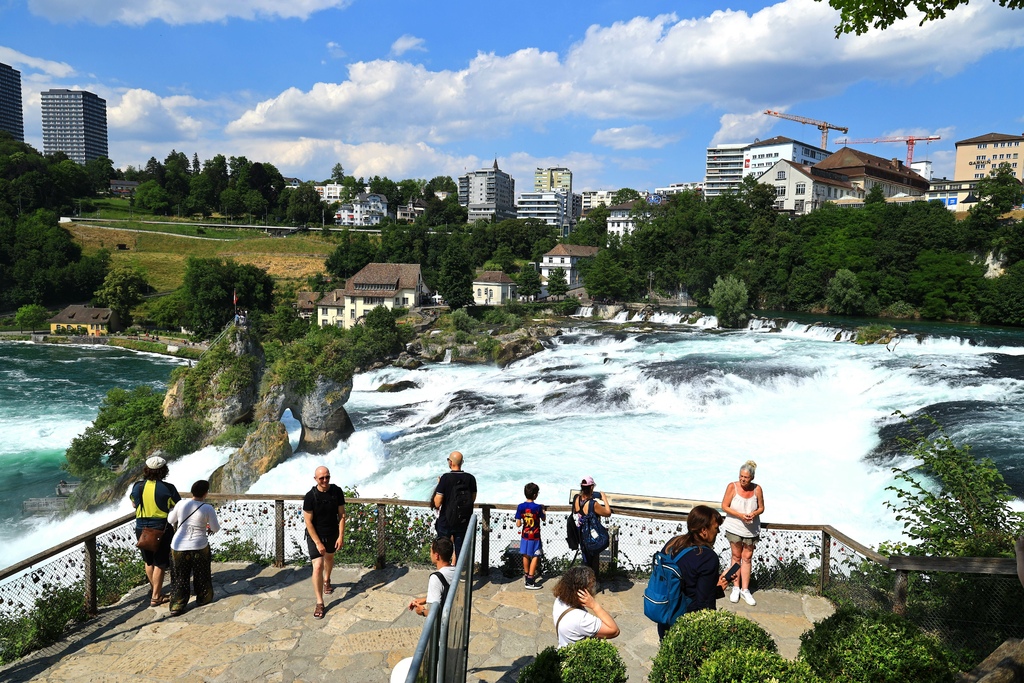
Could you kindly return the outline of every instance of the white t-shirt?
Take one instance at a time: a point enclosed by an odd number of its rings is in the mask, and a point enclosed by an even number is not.
[[[597,617],[583,609],[573,609],[561,616],[569,606],[556,598],[553,607],[553,622],[557,624],[558,647],[561,648],[585,638],[596,636],[603,623]]]
[[[211,533],[219,530],[220,526],[215,510],[211,504],[194,500],[186,500],[176,505],[171,511],[168,517],[168,523],[172,525],[179,525],[177,530],[173,537],[171,545],[172,550],[177,551],[201,550],[209,545],[207,525]]]
[[[440,602],[442,592],[444,587],[439,578],[432,573],[428,582],[428,588],[426,600],[427,604]],[[456,572],[456,566],[448,566],[437,570],[448,582],[450,587],[454,581]]]

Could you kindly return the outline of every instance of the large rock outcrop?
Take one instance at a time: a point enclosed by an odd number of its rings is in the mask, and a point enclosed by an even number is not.
[[[293,452],[289,440],[287,430],[281,422],[262,422],[246,439],[243,445],[229,459],[227,463],[216,470],[210,477],[211,490],[221,493],[245,493],[261,475],[269,471],[291,456]]]
[[[292,414],[303,426],[298,449],[310,453],[327,453],[355,431],[344,405],[353,389],[351,379],[344,383],[320,376],[309,392],[300,394],[293,383],[274,384],[265,391],[255,412],[256,419],[260,421],[279,421],[285,410],[291,410]]]

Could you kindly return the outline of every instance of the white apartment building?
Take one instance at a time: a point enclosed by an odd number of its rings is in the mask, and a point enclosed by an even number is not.
[[[343,189],[344,186],[340,184],[328,184],[324,185],[314,186],[314,188],[320,196],[321,200],[329,203],[341,201]]]
[[[459,203],[468,209],[468,222],[472,223],[478,220],[489,220],[495,222],[516,218],[515,195],[515,181],[510,175],[501,171],[495,159],[492,169],[487,168],[468,173],[459,177]]]
[[[777,136],[766,140],[753,142],[744,152],[744,164],[743,175],[753,175],[757,177],[773,166],[778,161],[783,159],[802,165],[813,166],[831,155],[828,151],[812,145],[782,136]]]
[[[359,193],[351,204],[343,204],[335,215],[335,224],[351,227],[378,226],[382,219],[388,215],[388,206],[386,197],[382,194],[372,193]]]
[[[534,192],[543,192],[561,190],[570,196],[572,193],[572,173],[568,168],[560,167],[554,167],[552,168],[536,168],[534,179]]]
[[[482,271],[473,278],[474,305],[500,305],[516,299],[517,295],[517,284],[510,276],[501,271]]]
[[[669,196],[679,194],[686,192],[691,192],[704,193],[705,181],[673,183],[666,187],[658,188],[655,189],[655,194],[663,196]]]
[[[726,192],[737,190],[744,174],[744,161],[746,152],[751,143],[729,143],[707,148],[706,153],[705,196],[712,197],[720,195]]]
[[[562,237],[566,236],[570,233],[574,223],[571,213],[571,196],[562,190],[556,191],[538,191],[522,193],[517,201],[517,215],[518,219],[534,218],[542,221],[546,224],[556,227]]]
[[[778,161],[760,176],[758,182],[774,187],[776,194],[775,209],[801,215],[806,214],[830,201],[851,198],[863,200],[865,193],[863,189],[853,184],[847,176],[783,159]]]
[[[581,210],[584,215],[597,206],[601,205],[608,206],[612,206],[612,199],[616,192],[615,190],[600,190],[596,191],[585,191],[581,193]]]
[[[634,217],[633,219],[634,203],[630,202],[611,206],[609,208],[609,217],[607,223],[607,232],[610,234],[616,234],[621,237],[632,232],[636,227]]]

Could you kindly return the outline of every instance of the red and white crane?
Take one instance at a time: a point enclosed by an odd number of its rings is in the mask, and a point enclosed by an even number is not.
[[[845,145],[854,144],[885,143],[904,142],[907,146],[906,166],[909,168],[913,162],[913,158],[915,143],[922,141],[926,143],[942,139],[936,135],[928,136],[900,136],[858,139],[837,139],[836,143]]]

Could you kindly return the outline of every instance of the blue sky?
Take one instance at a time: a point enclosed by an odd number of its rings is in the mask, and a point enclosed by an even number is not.
[[[740,142],[782,135],[818,144],[818,129],[761,115],[767,107],[850,127],[850,137],[939,134],[942,141],[917,148],[916,159],[931,158],[939,175],[952,173],[955,140],[991,132],[1024,133],[1024,13],[979,0],[923,27],[913,16],[886,31],[835,39],[836,13],[825,3],[805,0],[672,3],[646,0],[543,3],[527,0],[514,3],[331,0],[0,0],[0,61],[22,71],[26,141],[42,149],[39,92],[52,87],[85,88],[107,99],[110,155],[118,167],[143,164],[152,155],[162,160],[172,148],[205,159],[219,152],[273,163],[285,174],[319,181],[340,161],[351,175],[426,178],[489,166],[494,159],[517,179],[517,190],[530,189],[535,166],[564,165],[574,170],[574,189],[648,189],[703,178],[705,147],[713,142]],[[904,144],[861,146],[880,156],[905,158]]]

